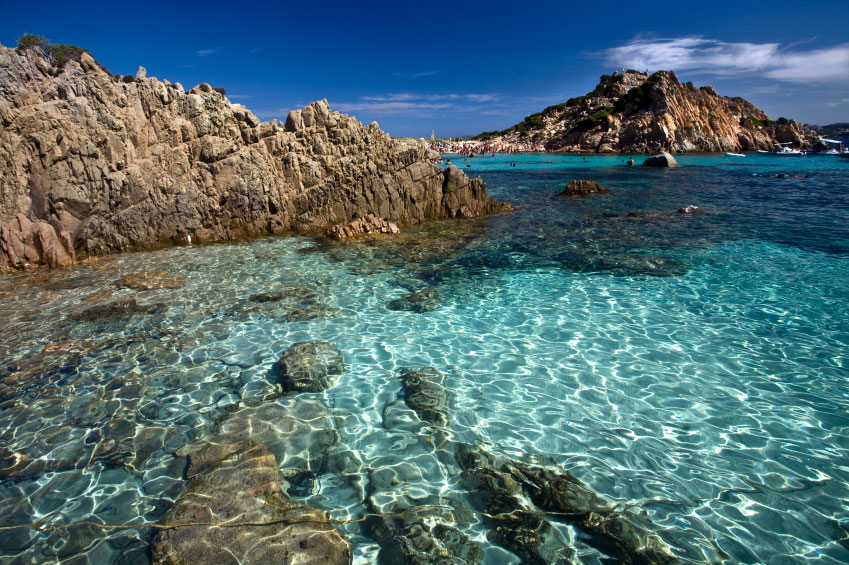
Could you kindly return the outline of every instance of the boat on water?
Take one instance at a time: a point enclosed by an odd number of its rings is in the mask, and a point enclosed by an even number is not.
[[[758,150],[759,154],[769,155],[773,155],[788,156],[793,155],[802,156],[806,154],[803,151],[789,147],[792,142],[788,142],[784,143],[774,143],[778,149],[776,151],[772,151]]]
[[[842,141],[830,139],[820,138],[820,143],[828,146],[828,149],[814,152],[808,152],[809,155],[828,156],[834,156],[846,154],[849,154],[849,151],[846,150]]]
[[[731,157],[745,157],[745,155],[740,153],[726,152],[725,155]]]

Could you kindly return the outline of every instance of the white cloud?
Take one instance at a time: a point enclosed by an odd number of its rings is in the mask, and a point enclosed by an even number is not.
[[[810,83],[820,83],[849,82],[849,43],[818,49],[803,50],[784,48],[778,43],[732,43],[694,36],[689,37],[653,39],[636,38],[623,45],[605,50],[603,56],[607,63],[620,67],[655,70],[661,69],[681,71],[686,70],[697,71],[718,75],[734,75],[746,73],[759,73],[768,78],[789,82]]]
[[[219,47],[215,47],[217,48],[212,48],[197,50],[195,52],[196,56],[203,57],[214,54],[218,52],[223,48]]]
[[[435,70],[437,71],[429,71],[412,74],[410,78],[418,78],[435,75],[441,72],[443,72],[439,70]]]
[[[432,112],[438,110],[449,110],[453,105],[446,103],[436,103],[416,101],[417,102],[397,101],[361,101],[359,102],[344,102],[334,103],[330,106],[334,109],[344,113],[365,112],[375,115],[406,115],[415,116],[428,115]]]

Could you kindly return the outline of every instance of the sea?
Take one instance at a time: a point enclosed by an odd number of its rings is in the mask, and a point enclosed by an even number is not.
[[[482,564],[521,563],[488,529],[445,449],[465,443],[497,456],[570,473],[619,511],[641,517],[684,562],[743,563],[849,563],[849,160],[836,157],[677,155],[678,168],[627,166],[628,155],[499,154],[474,157],[447,155],[457,167],[485,181],[490,196],[515,204],[515,212],[490,217],[436,221],[403,229],[400,235],[336,243],[308,234],[122,254],[67,270],[3,275],[0,282],[0,563],[149,563],[156,525],[186,488],[187,447],[215,437],[226,423],[240,418],[274,452],[293,499],[326,511],[351,544],[356,564],[377,563],[381,545],[362,526],[363,515],[431,505],[452,509],[431,520],[443,520],[480,548]],[[342,353],[344,369],[323,392],[286,393],[279,387],[278,360],[294,343],[328,341]],[[407,367],[429,367],[443,376],[448,398],[446,426],[438,433],[406,403],[400,373]],[[547,517],[577,563],[614,562],[575,526],[555,515]],[[183,288],[139,291],[115,286],[125,274],[154,271],[185,277]],[[389,309],[389,302],[431,288],[439,301],[425,312]],[[611,192],[578,197],[559,196],[567,182],[593,178]]]

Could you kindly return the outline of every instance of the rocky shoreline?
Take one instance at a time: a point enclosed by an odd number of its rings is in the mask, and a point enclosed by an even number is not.
[[[180,84],[149,77],[141,67],[135,77],[111,75],[87,53],[59,68],[36,48],[19,51],[0,46],[0,265],[0,271],[70,265],[84,257],[176,245],[220,241],[297,231],[322,230],[372,214],[379,220],[405,226],[437,218],[470,217],[507,211],[512,208],[487,196],[485,184],[454,168],[443,170],[432,163],[425,143],[394,141],[374,123],[364,126],[354,118],[331,110],[323,100],[289,113],[286,122],[262,122],[244,106],[231,103],[221,90],[202,83],[187,92]]]
[[[479,152],[507,152],[529,146],[550,151],[574,153],[654,153],[661,150],[680,152],[733,152],[757,150],[775,150],[774,142],[788,143],[804,148],[816,144],[818,137],[815,132],[794,121],[783,118],[773,121],[761,110],[743,98],[720,96],[712,86],[697,87],[691,82],[682,83],[673,71],[642,72],[624,69],[602,77],[593,91],[547,108],[502,131],[484,132],[472,139]]]

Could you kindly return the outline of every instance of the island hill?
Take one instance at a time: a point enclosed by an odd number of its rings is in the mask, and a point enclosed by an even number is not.
[[[789,142],[800,148],[816,142],[817,136],[794,121],[783,118],[773,121],[757,107],[740,97],[731,98],[720,96],[712,86],[695,87],[692,82],[681,83],[673,71],[658,71],[652,74],[628,70],[602,76],[594,90],[583,96],[572,98],[563,103],[550,106],[505,130],[481,133],[472,140],[486,143],[495,150],[499,145],[505,148],[534,146],[550,151],[585,152],[652,153],[663,149],[684,152],[718,152],[775,149],[774,142]]]
[[[49,44],[37,36],[23,36],[16,49],[0,47],[0,271],[71,264],[83,257],[180,244],[206,242],[297,231],[319,231],[357,221],[353,228],[336,230],[343,235],[358,231],[379,231],[438,218],[469,217],[508,210],[511,206],[491,200],[481,179],[471,179],[454,167],[442,169],[431,162],[436,156],[423,141],[402,142],[391,138],[374,123],[364,126],[352,117],[332,111],[324,100],[290,112],[285,122],[262,122],[246,107],[229,102],[223,90],[203,83],[187,91],[179,84],[147,76],[142,67],[135,76],[112,75],[80,47]]]

